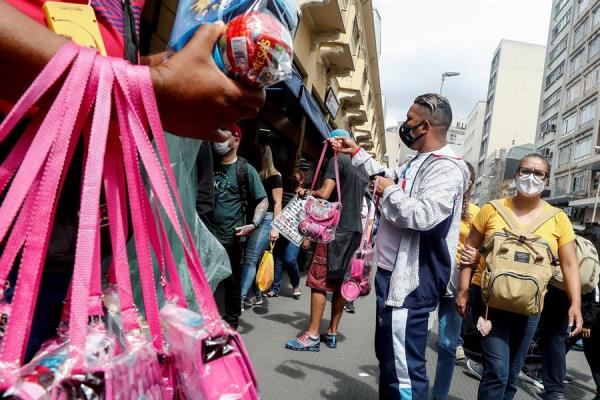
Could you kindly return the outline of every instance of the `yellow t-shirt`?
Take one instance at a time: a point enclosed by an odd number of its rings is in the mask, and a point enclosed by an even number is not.
[[[576,240],[572,225],[565,212],[560,212],[546,222],[539,228],[534,233],[548,242],[554,254],[558,254],[558,249],[564,245]],[[508,225],[491,204],[485,204],[477,215],[472,225],[484,236],[484,241],[486,241],[494,234],[508,227]],[[482,257],[479,265],[472,279],[473,284],[481,285],[482,272],[485,267],[485,259]],[[504,205],[513,210],[512,198],[502,199]],[[544,206],[546,210],[552,206],[545,202]]]
[[[465,219],[461,219],[460,226],[458,247],[456,260],[458,265],[460,262],[460,256],[464,247],[464,244],[468,236],[473,223],[473,221],[481,209],[473,203],[469,203],[468,208],[469,218]]]

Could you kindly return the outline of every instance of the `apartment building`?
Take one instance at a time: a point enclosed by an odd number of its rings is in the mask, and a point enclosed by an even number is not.
[[[480,148],[483,133],[483,129],[486,106],[486,101],[478,101],[469,115],[467,119],[463,154],[464,160],[468,162],[475,167],[478,165]]]
[[[536,147],[539,153],[549,158],[552,163],[551,185],[547,199],[550,203],[565,209],[573,221],[582,223],[591,221],[598,183],[597,173],[600,169],[600,156],[596,155],[595,149],[598,144],[598,86],[600,66],[600,1],[590,0],[554,0],[552,6],[546,61],[536,140]]]
[[[297,0],[299,23],[294,38],[294,74],[289,80],[267,90],[267,100],[262,113],[256,121],[244,123],[244,134],[249,130],[248,140],[266,141],[273,147],[286,147],[274,150],[274,156],[298,163],[305,155],[312,159],[318,156],[323,137],[332,128],[343,128],[352,132],[362,147],[380,160],[386,152],[384,119],[385,113],[380,84],[379,69],[381,17],[373,7],[372,0]],[[142,16],[142,51],[153,53],[164,51],[170,35],[179,0],[148,0]]]
[[[483,176],[486,169],[486,160],[490,160],[490,154],[509,147],[534,142],[538,120],[539,107],[546,52],[545,46],[508,40],[503,39],[494,53],[491,64],[485,115],[477,165],[474,165],[479,176],[476,181],[474,192],[477,196],[484,188]]]
[[[386,153],[384,159],[387,163],[388,167],[394,167],[399,165],[401,147],[401,141],[399,135],[399,126],[396,126],[387,127],[385,132],[386,146]]]
[[[447,133],[447,141],[450,146],[456,154],[458,156],[463,157],[464,153],[464,148],[466,133],[466,122],[462,121],[454,121]]]

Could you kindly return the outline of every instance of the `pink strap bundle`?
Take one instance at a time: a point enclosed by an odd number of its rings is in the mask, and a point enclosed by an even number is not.
[[[50,61],[0,125],[0,144],[5,140],[28,111],[64,76],[64,83],[49,109],[38,112],[0,167],[0,195],[6,194],[0,208],[0,243],[6,243],[0,257],[0,300],[11,269],[18,267],[18,275],[4,338],[0,346],[0,388],[10,385],[17,369],[22,365],[59,198],[78,143],[82,138],[84,145],[84,165],[73,277],[63,318],[68,325],[69,356],[73,371],[86,369],[85,349],[90,330],[89,317],[102,317],[101,276],[100,198],[103,191],[106,198],[112,251],[112,274],[117,285],[123,331],[140,333],[138,314],[133,299],[126,244],[130,213],[139,268],[134,274],[141,282],[145,314],[154,347],[154,352],[141,354],[146,363],[148,356],[165,353],[153,265],[153,256],[160,268],[162,289],[170,301],[185,309],[187,305],[161,214],[165,216],[174,229],[189,269],[193,290],[210,338],[229,337],[233,334],[222,321],[187,224],[183,218],[182,204],[168,157],[166,145],[148,67],[131,65],[123,60],[99,56],[95,51],[67,43]],[[254,373],[249,362],[241,366],[255,387]],[[166,398],[153,387],[147,398]],[[144,185],[144,178],[149,183],[153,204]],[[236,350],[248,358],[241,343]],[[239,398],[257,399],[257,391],[253,395]],[[144,376],[152,373],[140,371]]]

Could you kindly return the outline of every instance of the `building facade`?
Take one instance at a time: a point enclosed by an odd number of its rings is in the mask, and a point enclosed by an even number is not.
[[[401,145],[401,141],[399,135],[399,126],[393,126],[386,128],[385,134],[386,142],[386,149],[385,160],[387,163],[388,167],[394,167],[399,165]]]
[[[599,119],[598,114],[598,86],[600,66],[600,1],[590,0],[555,0],[552,4],[552,9],[546,58],[546,64],[539,115],[536,140],[537,151],[551,160],[552,166],[550,189],[547,199],[550,203],[565,209],[574,223],[591,222],[598,186],[598,173],[600,169],[600,156],[596,155],[595,149],[598,144]]]
[[[467,119],[463,155],[464,159],[474,167],[478,165],[483,129],[486,105],[486,101],[477,102]]]
[[[480,145],[479,158],[474,166],[478,175],[475,185],[474,194],[482,195],[481,191],[485,190],[484,179],[485,171],[493,167],[484,165],[491,160],[495,159],[491,155],[515,145],[534,143],[537,124],[541,89],[544,72],[545,46],[502,39],[492,58],[482,137]]]
[[[463,158],[464,152],[464,148],[466,133],[466,122],[456,120],[448,130],[447,135],[447,141],[450,146],[456,154],[456,155]]]

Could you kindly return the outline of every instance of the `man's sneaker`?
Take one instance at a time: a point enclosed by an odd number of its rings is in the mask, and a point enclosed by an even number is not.
[[[285,343],[285,348],[292,350],[299,351],[305,351],[318,352],[320,349],[320,337],[312,337],[307,331],[298,337],[289,341]]]
[[[524,381],[531,384],[540,390],[544,390],[544,387],[540,369],[534,369],[536,368],[531,369],[526,367],[523,367],[520,373],[520,378]]]
[[[271,290],[272,291],[267,292],[266,295],[266,296],[270,298],[275,297],[279,297],[279,293]]]
[[[469,359],[468,358],[466,365],[469,372],[473,375],[479,380],[481,380],[483,371],[483,367],[481,364]]]
[[[465,354],[463,346],[457,346],[456,351],[456,361],[462,360],[465,359]]]
[[[264,300],[263,300],[262,296],[258,296],[260,297],[254,297],[253,301],[253,305],[262,305]]]
[[[353,301],[348,301],[344,306],[344,310],[349,313],[355,313],[355,309]]]
[[[241,312],[242,310],[242,312],[252,308],[254,305],[255,304],[253,299],[252,298],[248,298],[242,301]]]
[[[331,334],[328,332],[325,333],[320,335],[320,339],[328,348],[332,348],[333,349],[337,348],[337,334]]]
[[[293,297],[295,300],[299,300],[301,295],[301,291],[299,287],[293,289]]]

